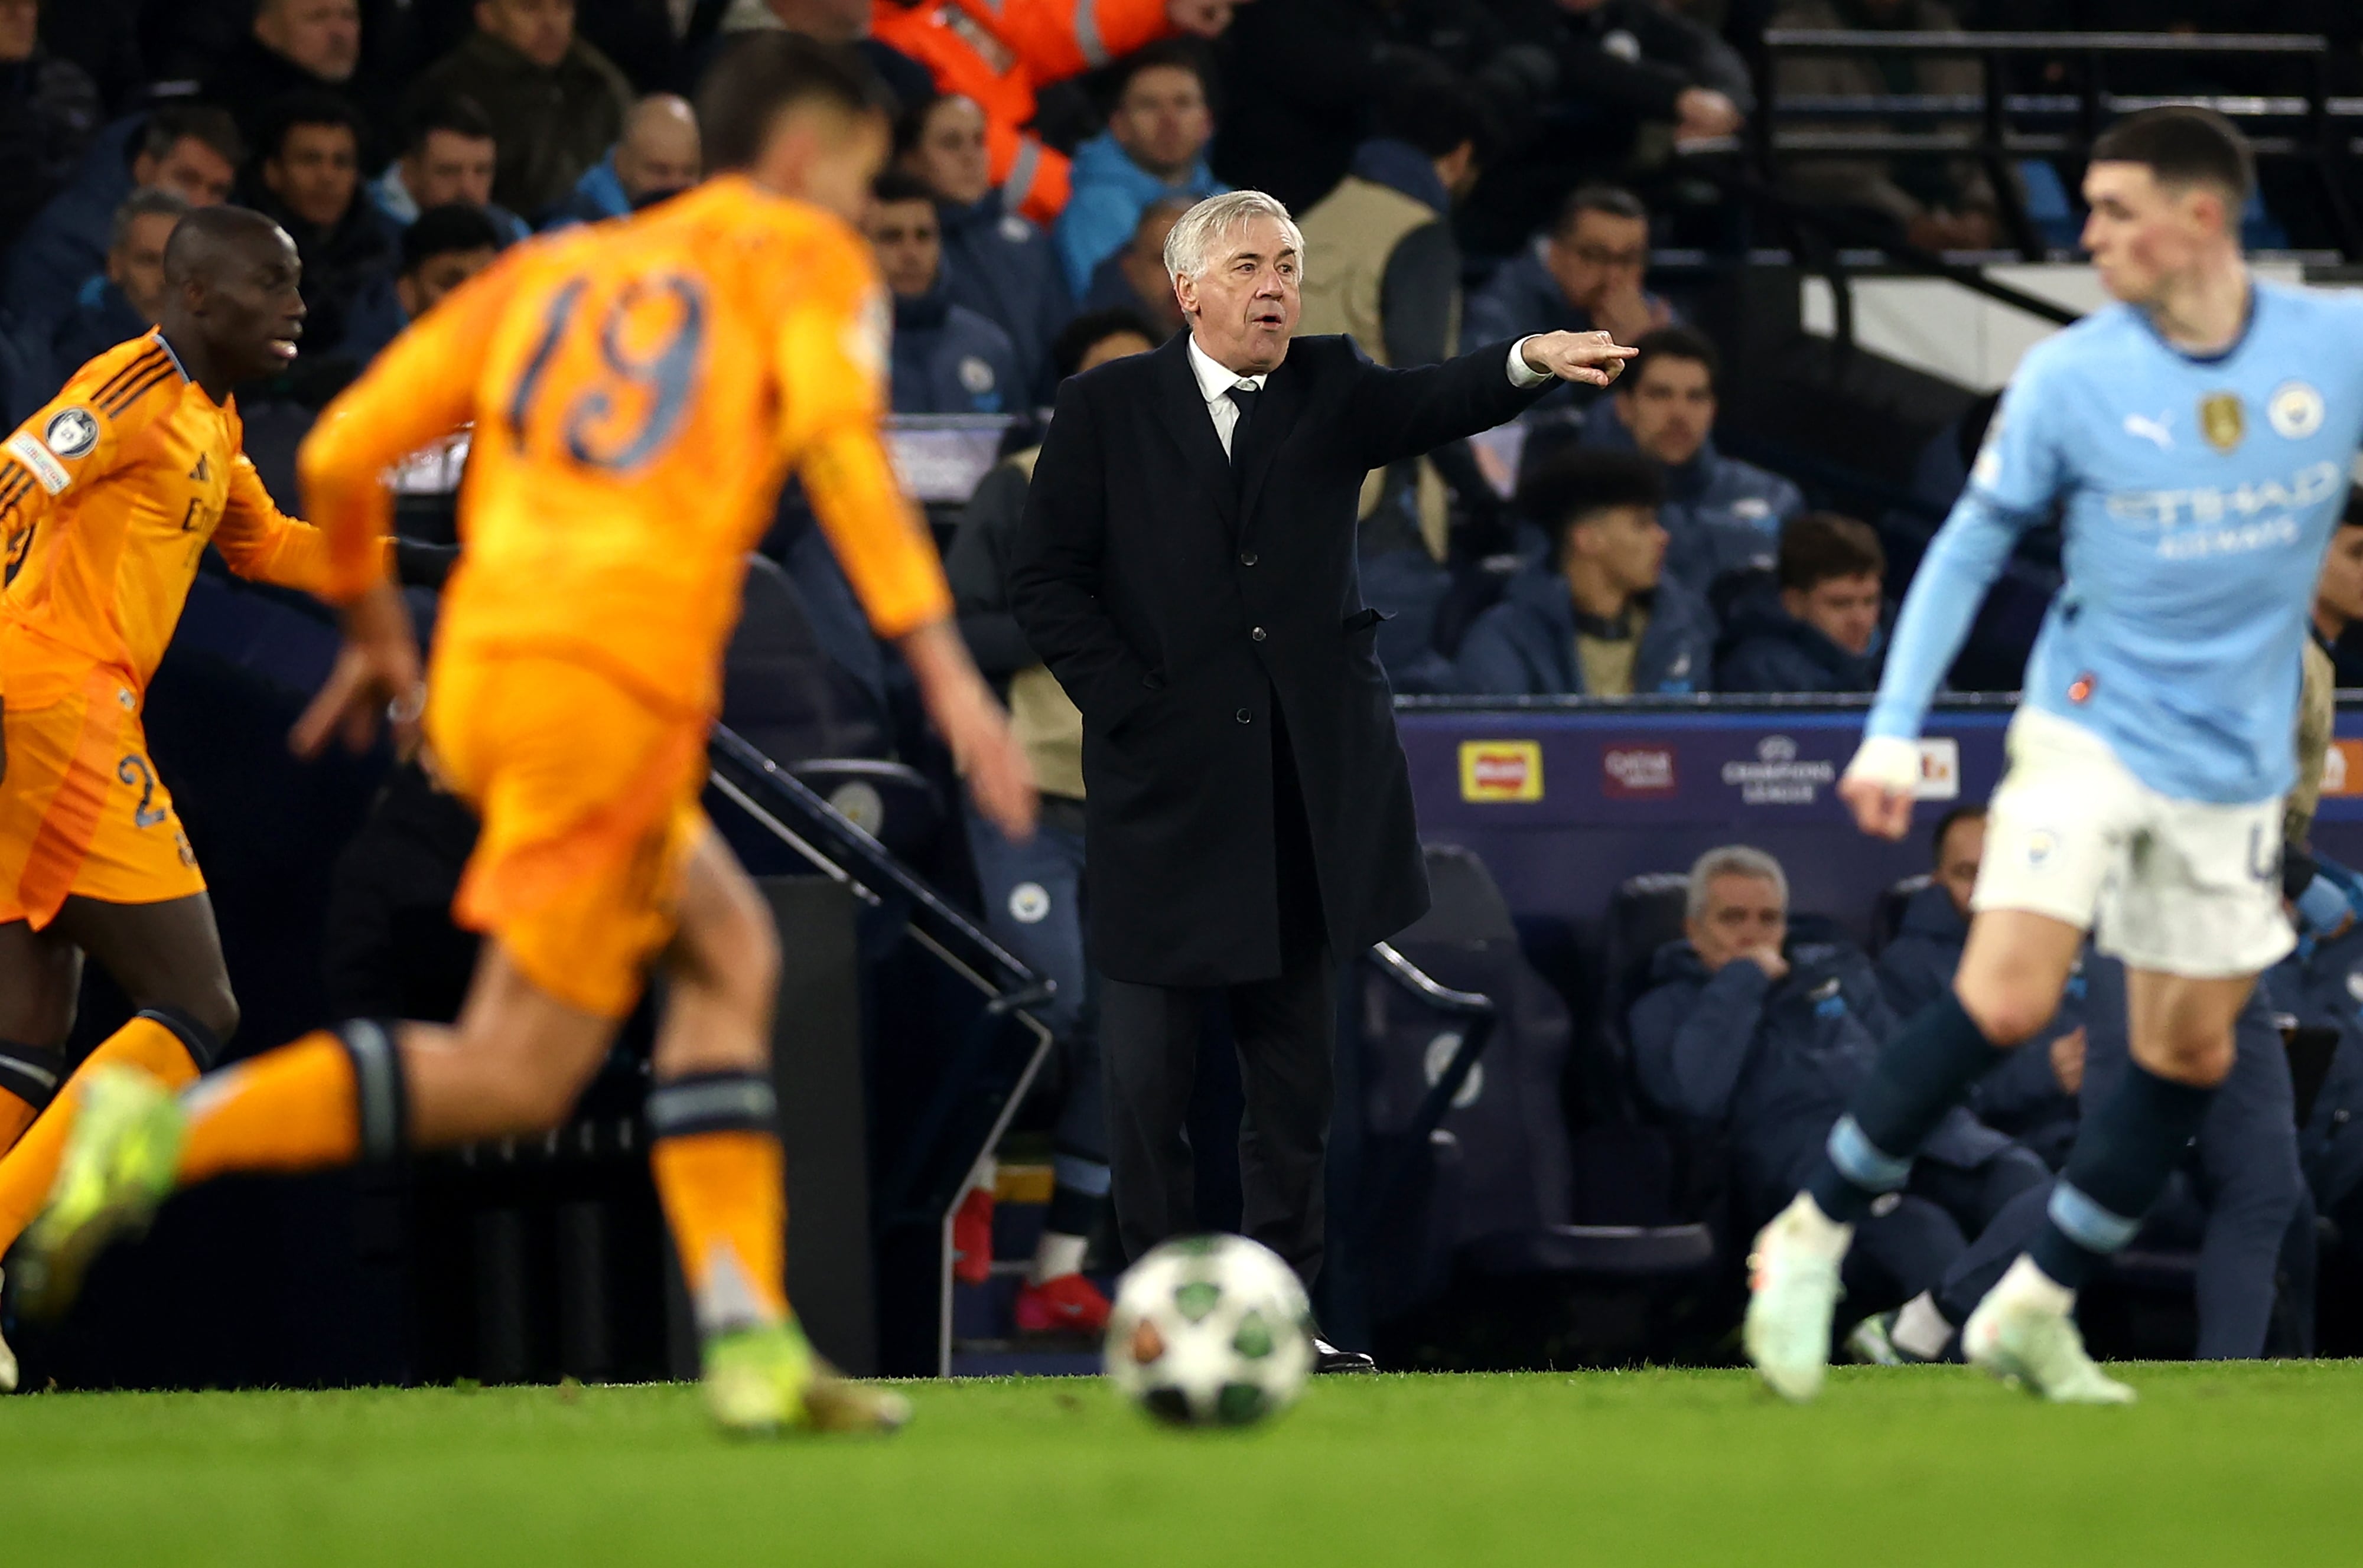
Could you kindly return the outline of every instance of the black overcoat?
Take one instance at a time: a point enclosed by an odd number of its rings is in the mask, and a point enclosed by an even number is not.
[[[1083,713],[1090,935],[1094,966],[1115,979],[1166,986],[1224,986],[1272,977],[1281,971],[1273,807],[1275,700],[1284,721],[1309,819],[1326,934],[1341,959],[1413,922],[1428,906],[1406,766],[1393,725],[1391,692],[1371,645],[1380,613],[1362,606],[1354,563],[1359,491],[1366,472],[1512,420],[1538,395],[1510,383],[1507,341],[1441,364],[1398,370],[1376,367],[1345,337],[1297,337],[1245,426],[1235,476],[1192,371],[1183,334],[1155,352],[1112,361],[1063,383],[1011,560],[1009,603],[1026,636]]]

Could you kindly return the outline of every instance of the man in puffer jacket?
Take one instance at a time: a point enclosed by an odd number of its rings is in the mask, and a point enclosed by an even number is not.
[[[1704,600],[1663,575],[1668,534],[1659,522],[1659,479],[1650,464],[1631,455],[1576,450],[1529,474],[1520,496],[1521,510],[1548,529],[1554,548],[1549,565],[1525,568],[1509,580],[1503,599],[1481,614],[1460,646],[1459,666],[1461,690],[1478,694],[1629,696],[1638,693],[1685,693],[1708,690],[1716,625]]]
[[[1786,878],[1779,863],[1759,850],[1736,845],[1711,850],[1693,866],[1689,881],[1688,934],[1660,950],[1651,966],[1654,987],[1630,1009],[1629,1031],[1635,1071],[1643,1095],[1659,1110],[1725,1140],[1744,1215],[1768,1216],[1787,1201],[1896,1024],[1867,959],[1849,944],[1812,933],[1790,939]],[[1936,1286],[1968,1244],[2018,1194],[2047,1179],[2042,1162],[1963,1110],[1955,1109],[1929,1139],[1908,1187],[1892,1208],[1867,1220],[1857,1236],[1848,1268],[1868,1296],[1901,1300]]]

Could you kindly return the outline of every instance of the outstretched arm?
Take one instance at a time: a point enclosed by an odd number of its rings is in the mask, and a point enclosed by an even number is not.
[[[1359,443],[1365,467],[1385,467],[1511,421],[1560,379],[1604,387],[1614,381],[1635,350],[1614,343],[1608,334],[1558,332],[1489,345],[1443,363],[1397,370],[1381,368],[1359,356],[1361,380],[1351,399],[1350,437]]]
[[[780,445],[793,459],[819,524],[878,635],[896,643],[915,679],[928,716],[944,737],[978,807],[1008,836],[1023,840],[1033,832],[1037,801],[1029,766],[1011,734],[1004,712],[972,664],[952,622],[952,602],[938,557],[920,514],[898,487],[877,426],[884,405],[884,293],[867,259],[849,247],[841,265],[815,267],[782,323],[774,348],[779,385],[783,389]]]
[[[1916,742],[1936,690],[1959,651],[1988,591],[2026,528],[2048,516],[2069,472],[2047,407],[2050,361],[2038,348],[2002,402],[1966,487],[1914,577],[1899,618],[1862,744],[1838,788],[1863,832],[1897,840],[1907,832],[1920,772]]]
[[[302,510],[322,535],[320,564],[311,591],[343,611],[346,641],[327,680],[291,733],[291,744],[300,756],[315,756],[338,734],[356,750],[371,743],[383,713],[392,718],[400,745],[413,739],[423,703],[420,657],[405,605],[391,578],[391,552],[383,542],[392,532],[392,499],[382,481],[384,471],[405,457],[449,434],[471,417],[479,369],[517,273],[514,261],[503,261],[480,273],[395,339],[361,377],[328,405],[298,452]]]

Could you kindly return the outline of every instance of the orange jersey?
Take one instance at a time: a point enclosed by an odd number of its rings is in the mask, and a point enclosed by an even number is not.
[[[160,333],[151,332],[99,355],[73,375],[58,396],[0,445],[0,527],[12,575],[0,602],[0,692],[10,709],[42,708],[81,689],[93,671],[109,672],[135,695],[142,695],[172,637],[205,547],[211,542],[240,575],[311,590],[326,583],[327,543],[316,532],[278,511],[242,449],[242,425],[233,403],[217,405],[186,376]]]
[[[378,476],[395,460],[469,420],[475,430],[460,501],[461,563],[444,591],[437,656],[551,652],[602,670],[649,702],[704,716],[718,706],[720,655],[738,616],[745,558],[769,525],[786,472],[800,469],[822,525],[880,635],[895,637],[949,613],[950,601],[932,539],[895,484],[880,437],[889,308],[865,244],[839,219],[727,176],[630,219],[565,232],[518,247],[416,323],[326,414],[301,455],[307,505],[337,550],[336,597],[356,593],[372,578],[364,541],[385,527],[390,502]]]

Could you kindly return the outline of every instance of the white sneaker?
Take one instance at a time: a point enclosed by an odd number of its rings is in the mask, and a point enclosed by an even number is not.
[[[19,1379],[19,1366],[16,1356],[4,1337],[0,1337],[0,1393],[12,1393],[17,1389]],[[5,1287],[5,1274],[0,1274],[0,1287]]]
[[[1835,1308],[1840,1295],[1839,1269],[1852,1229],[1830,1220],[1803,1193],[1758,1234],[1749,1261],[1751,1295],[1744,1324],[1743,1342],[1746,1353],[1768,1387],[1783,1398],[1801,1403],[1816,1397],[1825,1377]]]
[[[2052,1402],[2115,1405],[2133,1404],[2138,1397],[2133,1388],[2104,1375],[2087,1353],[2071,1313],[1997,1287],[1974,1309],[1962,1331],[1962,1350],[1969,1362],[1998,1378],[2015,1383]]]

